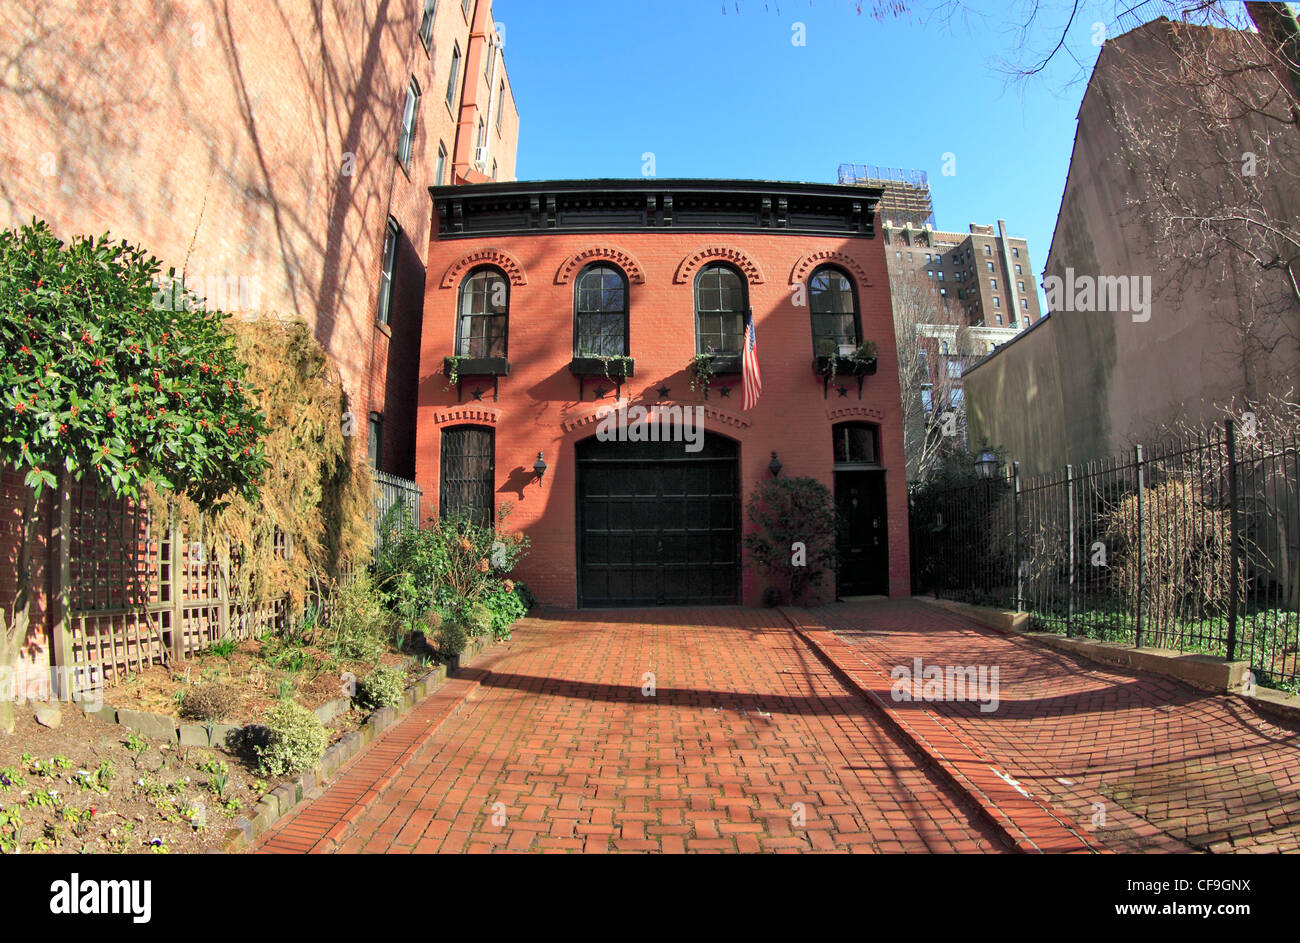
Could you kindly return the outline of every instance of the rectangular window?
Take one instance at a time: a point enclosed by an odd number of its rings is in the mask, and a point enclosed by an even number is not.
[[[1014,258],[1019,258],[1019,249],[1016,247],[1012,247],[1012,254]]]
[[[444,144],[440,140],[439,144],[437,160],[435,170],[435,185],[439,186],[443,185],[445,181],[446,163],[447,152]]]
[[[996,290],[997,288],[997,283],[996,279],[989,279],[989,284],[991,289]]]
[[[927,264],[932,262],[932,257],[931,253],[926,253],[925,255],[925,259],[927,263]]]
[[[993,299],[993,303],[995,308],[1000,308],[1000,298],[994,295]]]
[[[950,390],[950,404],[953,409],[958,409],[962,406],[964,398],[963,390],[959,388]]]
[[[504,104],[505,84],[504,80],[499,83],[497,102],[496,129],[499,135],[502,130],[502,122],[504,111]]]
[[[947,370],[949,378],[960,378],[962,373],[960,363],[956,360],[949,360],[947,364]]]
[[[1025,286],[1023,281],[1017,281],[1019,291],[1024,292],[1025,290]]]
[[[989,272],[995,271],[994,263],[990,261],[986,263]]]
[[[467,19],[470,15],[471,0],[462,0],[462,10]]]
[[[450,72],[446,94],[446,104],[449,109],[454,109],[455,99],[459,75],[461,54],[457,43],[453,49]]]
[[[452,514],[465,515],[480,525],[490,524],[493,518],[493,500],[495,492],[495,450],[494,433],[491,428],[472,426],[455,426],[443,429],[441,436],[440,516],[445,517]]]
[[[417,122],[420,93],[418,84],[413,77],[408,87],[408,94],[402,121],[402,127],[397,156],[403,167],[409,169],[413,149],[413,145]]]
[[[1001,314],[996,314],[995,316],[997,325],[1001,326],[1003,324],[1003,320]]]
[[[933,410],[932,393],[931,385],[927,384],[922,386],[921,395],[924,411],[928,413]]]
[[[1023,274],[1021,265],[1017,263],[1015,267],[1016,274]]]
[[[495,159],[493,162],[491,177],[493,181],[496,181],[498,177],[498,163]]]
[[[983,245],[984,254],[987,256],[991,255],[991,247],[987,244]]]
[[[390,324],[395,263],[400,227],[391,217],[387,225],[383,253],[381,280],[377,310],[377,321],[385,326]]]
[[[927,269],[927,276],[933,279],[934,275],[934,274],[933,270],[931,270]]]
[[[1028,302],[1026,298],[1021,298],[1020,300],[1022,309],[1026,309],[1027,311],[1028,306]]]
[[[382,455],[382,433],[383,419],[379,413],[372,412],[369,417],[368,460],[372,468],[378,468]]]
[[[945,276],[943,271],[937,271],[937,277],[939,281],[944,281]]]
[[[433,31],[433,24],[437,6],[437,0],[425,0],[423,13],[419,29],[419,36],[427,51],[431,43]]]

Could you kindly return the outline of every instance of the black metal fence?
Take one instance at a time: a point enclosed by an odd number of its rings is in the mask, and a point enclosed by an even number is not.
[[[1251,423],[1240,427],[1229,421],[1205,434],[1135,449],[1126,457],[1095,461],[1038,477],[1021,477],[1017,463],[990,478],[947,489],[913,487],[910,510],[913,592],[972,603],[1027,611],[1035,629],[1249,660],[1261,683],[1300,688],[1300,441],[1296,431],[1267,437]]]
[[[374,546],[377,550],[382,544],[385,533],[394,530],[418,529],[420,521],[420,503],[422,491],[416,482],[378,470],[371,470],[376,486],[376,505]]]

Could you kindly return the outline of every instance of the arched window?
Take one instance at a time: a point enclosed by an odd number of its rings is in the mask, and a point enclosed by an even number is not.
[[[574,355],[584,357],[629,355],[628,327],[628,280],[620,269],[609,263],[596,263],[585,268],[575,281]]]
[[[809,300],[812,322],[814,353],[819,356],[838,354],[840,345],[858,346],[860,341],[858,301],[855,284],[843,270],[831,266],[823,266],[814,271],[809,281]]]
[[[505,358],[507,354],[507,339],[509,292],[509,282],[503,272],[493,267],[483,267],[472,271],[462,284],[460,291],[456,345],[456,355],[474,358]]]
[[[739,354],[742,349],[745,315],[748,307],[746,282],[737,270],[723,263],[714,263],[704,267],[697,276],[695,283],[695,296],[697,353],[722,353]]]

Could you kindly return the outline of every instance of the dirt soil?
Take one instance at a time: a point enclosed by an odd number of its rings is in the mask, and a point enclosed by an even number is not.
[[[0,735],[0,853],[144,853],[201,852],[218,847],[233,818],[252,809],[262,795],[281,781],[257,776],[251,759],[216,750],[185,748],[130,737],[128,729],[87,716],[70,704],[63,704],[61,725],[53,730],[36,724],[30,707],[21,708],[14,735]]]
[[[221,718],[222,723],[241,725],[259,722],[281,693],[282,686],[292,686],[292,698],[312,710],[348,693],[349,680],[362,680],[375,669],[372,661],[339,661],[326,650],[306,645],[285,649],[267,648],[266,641],[244,640],[228,657],[209,652],[187,658],[182,664],[169,666],[156,665],[124,677],[122,681],[105,688],[105,702],[116,708],[149,711],[192,723],[203,723],[198,719],[181,717],[181,697],[189,686],[202,683],[217,683],[232,687],[239,706],[228,716]],[[397,666],[408,660],[409,656],[390,651],[379,659],[382,666]],[[429,669],[412,666],[407,673],[413,677]]]

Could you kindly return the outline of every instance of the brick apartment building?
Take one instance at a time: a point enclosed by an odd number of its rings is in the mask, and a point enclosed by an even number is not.
[[[849,522],[839,536],[842,563],[836,584],[825,589],[840,594],[909,593],[906,492],[897,370],[885,255],[875,213],[879,191],[830,185],[684,180],[599,180],[436,187],[421,352],[416,473],[429,514],[463,508],[488,516],[503,501],[513,505],[508,526],[528,532],[532,548],[518,572],[544,603],[565,606],[760,603],[767,581],[742,563],[743,506],[756,485],[774,475],[815,477],[832,489]],[[601,421],[615,405],[659,409],[660,426],[681,407],[701,409],[704,433],[698,452],[679,441],[602,441]],[[880,345],[875,375],[822,377],[817,353],[832,354],[867,339]],[[753,409],[742,410],[741,351],[744,319],[753,310],[763,393]],[[690,388],[692,358],[713,348],[729,358],[706,392]],[[620,364],[600,357],[631,357],[631,376],[622,377]]]
[[[187,284],[225,311],[302,317],[337,364],[354,418],[358,454],[369,448],[378,467],[409,477],[414,474],[415,398],[430,219],[429,186],[514,179],[519,119],[488,0],[409,0],[212,6],[195,0],[131,0],[110,4],[44,0],[34,5],[0,4],[0,47],[7,51],[0,109],[6,144],[0,152],[0,225],[14,228],[37,216],[63,238],[104,232],[136,244],[185,275]],[[1,480],[0,555],[12,564],[0,578],[0,597],[11,601],[15,593],[20,477],[7,470]],[[35,599],[33,631],[24,647],[25,666],[37,671],[49,664],[52,634],[47,597]],[[34,563],[41,586],[52,583],[46,547]],[[122,619],[141,637],[139,613]]]
[[[0,6],[0,47],[7,49],[6,79],[0,86],[0,119],[7,143],[0,155],[0,225],[11,227],[43,217],[62,238],[107,232],[146,248],[224,309],[303,317],[338,364],[364,449],[368,424],[379,467],[409,476],[413,471],[414,406],[404,391],[414,388],[429,220],[428,185],[514,179],[518,116],[488,0],[429,0],[213,5],[187,0],[90,5],[70,0]]]

